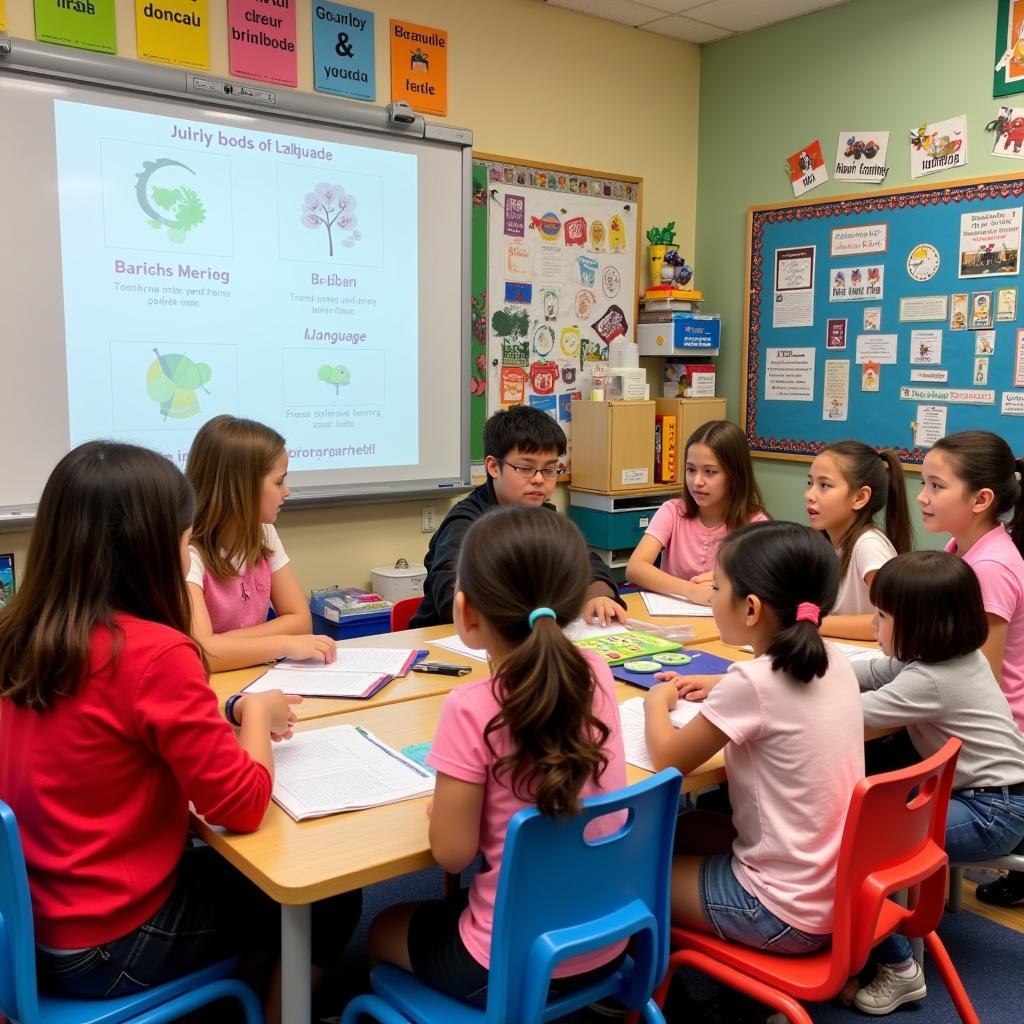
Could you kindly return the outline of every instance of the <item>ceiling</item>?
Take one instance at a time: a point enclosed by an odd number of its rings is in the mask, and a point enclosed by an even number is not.
[[[539,0],[548,4],[697,44],[704,44],[851,1],[849,0],[641,0]]]

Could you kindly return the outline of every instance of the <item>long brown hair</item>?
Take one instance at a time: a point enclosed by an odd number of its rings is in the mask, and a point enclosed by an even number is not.
[[[6,609],[0,612],[0,696],[19,706],[45,712],[60,697],[72,694],[88,669],[92,631],[99,624],[115,631],[115,656],[121,642],[112,617],[118,612],[167,625],[188,636],[191,630],[190,606],[181,562],[180,539],[192,521],[194,498],[189,482],[170,462],[148,448],[95,440],[79,446],[61,459],[45,484],[30,541],[25,580]]]
[[[595,682],[587,662],[561,629],[581,613],[590,581],[588,553],[578,529],[564,517],[541,510],[510,507],[489,512],[472,526],[463,540],[458,566],[458,590],[511,649],[494,667],[494,687],[502,710],[485,727],[484,737],[493,755],[492,734],[506,728],[511,738],[511,752],[495,761],[493,775],[509,774],[513,791],[520,799],[533,801],[544,814],[559,818],[578,812],[582,787],[605,771],[609,759],[602,749],[611,731],[593,712]],[[537,618],[531,630],[529,614],[538,607],[552,608],[558,618]]]
[[[188,456],[186,473],[195,491],[197,504],[192,543],[202,555],[205,567],[218,579],[229,579],[237,575],[237,565],[254,565],[271,553],[265,544],[260,514],[260,505],[264,478],[284,451],[284,438],[270,427],[254,421],[221,414],[211,419],[197,432]]]
[[[1024,489],[1021,484],[1024,479],[1024,460],[1015,457],[1007,442],[997,434],[982,430],[970,430],[947,435],[935,443],[932,449],[944,452],[950,457],[954,473],[970,492],[988,488],[994,492],[993,522],[1012,511],[1012,517],[1007,529],[1017,548],[1024,554]]]
[[[727,497],[724,512],[724,519],[728,530],[734,530],[748,523],[753,516],[764,511],[764,501],[755,478],[750,454],[743,431],[733,422],[722,420],[714,420],[700,426],[687,439],[683,454],[685,465],[691,445],[705,444],[713,453],[727,479]],[[698,516],[698,505],[684,483],[682,513],[684,519]]]
[[[848,570],[856,542],[865,531],[874,528],[874,516],[885,507],[884,532],[899,555],[913,548],[913,535],[904,470],[896,453],[887,449],[878,451],[864,443],[854,440],[843,440],[826,445],[820,452],[833,454],[839,470],[851,490],[858,491],[865,486],[870,488],[870,496],[864,506],[854,511],[854,520],[840,538],[830,538],[839,553],[839,579],[844,579]]]

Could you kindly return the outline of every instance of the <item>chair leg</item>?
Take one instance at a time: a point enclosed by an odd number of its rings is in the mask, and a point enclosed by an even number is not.
[[[947,908],[949,912],[954,913],[959,912],[962,908],[962,898],[963,868],[955,865],[950,865],[949,872],[949,892],[947,904]]]
[[[979,1018],[971,1003],[970,999],[945,947],[938,935],[933,931],[924,936],[925,947],[932,958],[947,989],[952,1001],[963,1024],[980,1024]]]
[[[364,1016],[385,1024],[409,1024],[408,1019],[378,996],[371,994],[365,994],[356,997],[347,1004],[341,1019],[341,1024],[357,1024]]]

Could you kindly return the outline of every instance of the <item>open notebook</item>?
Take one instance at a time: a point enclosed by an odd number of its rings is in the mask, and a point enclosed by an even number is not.
[[[273,798],[295,821],[427,796],[433,792],[435,777],[422,767],[385,744],[361,727],[348,724],[297,733],[291,740],[273,747],[275,778]]]
[[[326,664],[317,660],[295,661],[284,659],[247,687],[244,692],[262,692],[279,688],[285,693],[311,697],[364,699],[370,697],[393,679],[405,675],[416,662],[427,656],[427,650],[388,648],[359,648],[338,646],[336,662]]]
[[[649,614],[653,616],[682,616],[711,617],[713,613],[710,607],[693,603],[679,596],[661,594],[652,592],[642,591],[641,596]]]

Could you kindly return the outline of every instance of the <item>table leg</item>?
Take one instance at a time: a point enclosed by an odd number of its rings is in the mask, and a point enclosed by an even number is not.
[[[305,1022],[310,1020],[312,999],[310,970],[311,956],[311,905],[285,905],[281,905],[281,957],[282,1021],[287,1022]]]

